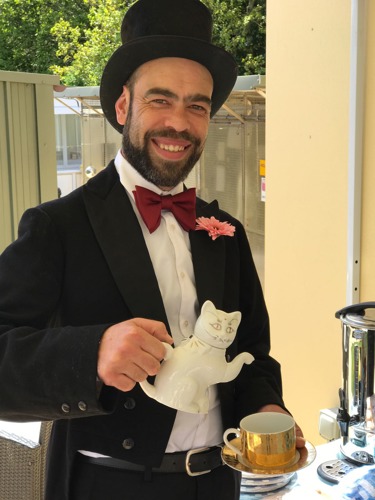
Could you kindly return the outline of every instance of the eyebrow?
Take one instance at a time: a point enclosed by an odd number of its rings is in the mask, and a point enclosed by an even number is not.
[[[166,88],[159,87],[155,87],[150,89],[145,93],[145,97],[149,97],[151,95],[160,95],[177,100],[179,99],[178,95]],[[184,102],[203,102],[210,106],[212,105],[212,100],[207,96],[203,94],[198,93],[192,94],[184,98]]]

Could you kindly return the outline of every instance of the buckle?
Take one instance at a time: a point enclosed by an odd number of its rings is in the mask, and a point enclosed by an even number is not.
[[[187,474],[192,477],[202,475],[211,472],[211,470],[212,469],[203,471],[197,472],[192,472],[190,468],[191,462],[190,464],[190,459],[192,455],[211,449],[208,447],[202,447],[204,448],[199,448],[190,450],[187,452],[186,457],[185,465]]]

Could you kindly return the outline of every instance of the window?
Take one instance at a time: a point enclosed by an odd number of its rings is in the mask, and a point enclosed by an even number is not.
[[[81,147],[81,118],[79,115],[71,114],[60,114],[55,115],[56,137],[56,152],[57,170],[80,170],[82,158]]]

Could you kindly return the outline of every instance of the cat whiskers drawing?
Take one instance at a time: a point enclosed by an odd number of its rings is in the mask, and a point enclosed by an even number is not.
[[[226,348],[230,346],[234,340],[241,320],[241,313],[237,311],[229,313],[216,309],[212,301],[206,301],[203,305],[192,336],[175,348],[165,343],[166,353],[159,372],[155,378],[154,385],[150,384],[147,380],[139,384],[148,396],[167,406],[190,413],[207,413],[209,409],[209,387],[215,384],[228,382],[236,378],[244,364],[250,365],[255,358],[249,353],[245,352],[239,354],[230,362],[226,361]]]

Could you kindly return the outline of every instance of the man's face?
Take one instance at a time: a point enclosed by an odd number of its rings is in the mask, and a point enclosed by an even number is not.
[[[213,84],[212,78],[207,69],[194,61],[177,58],[162,58],[145,63],[137,70],[131,91],[126,86],[116,105],[118,123],[124,123],[123,140],[123,155],[142,176],[159,187],[169,190],[185,179],[201,155],[208,132]]]

